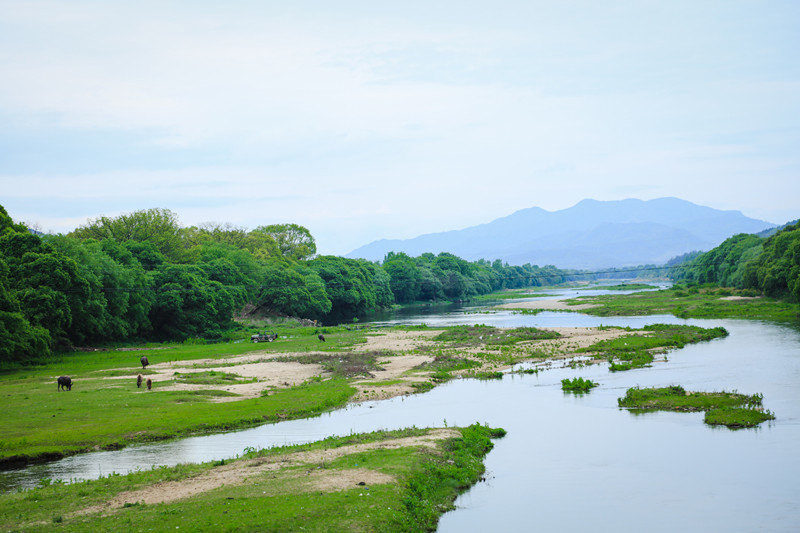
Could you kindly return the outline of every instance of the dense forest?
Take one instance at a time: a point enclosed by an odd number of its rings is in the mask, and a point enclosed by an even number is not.
[[[554,284],[565,281],[568,273],[551,266],[511,266],[498,261],[469,262],[448,253],[425,254],[417,258],[390,253],[382,263],[331,256],[317,256],[315,240],[307,229],[295,224],[267,225],[248,230],[220,223],[181,228],[174,213],[165,209],[142,210],[113,218],[103,217],[90,221],[67,235],[41,235],[14,221],[0,205],[0,362],[31,363],[53,352],[87,345],[147,340],[161,341],[194,338],[220,339],[233,327],[236,315],[257,310],[267,314],[334,322],[350,321],[370,311],[416,301],[460,300],[502,289]]]
[[[715,248],[674,267],[671,274],[674,280],[689,283],[709,283],[749,290],[754,294],[761,294],[800,303],[800,221],[787,226],[766,238],[750,234],[739,234],[731,237]]]

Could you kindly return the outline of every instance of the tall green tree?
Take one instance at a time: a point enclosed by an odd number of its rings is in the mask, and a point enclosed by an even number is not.
[[[4,260],[0,257],[0,363],[4,364],[15,363],[31,363],[50,355],[50,334],[44,327],[32,325],[22,313],[19,304],[7,287],[9,283],[8,279],[9,269]],[[0,228],[3,223],[0,219]]]
[[[303,226],[296,224],[274,224],[276,225],[260,226],[253,230],[252,234],[262,234],[271,237],[277,245],[281,254],[285,257],[296,260],[311,259],[316,253],[316,246],[315,241],[309,230]]]
[[[121,215],[117,217],[99,217],[76,229],[69,235],[81,239],[92,239],[100,241],[107,239],[111,239],[121,243],[132,241],[140,243],[146,242],[150,243],[163,255],[173,261],[180,261],[183,247],[180,228],[176,214],[168,209],[154,208]]]
[[[167,264],[152,273],[155,296],[150,313],[150,320],[155,336],[160,339],[176,339],[180,340],[192,337],[219,337],[226,328],[230,327],[234,306],[233,298],[221,283],[209,280],[202,268],[191,265],[171,265]]]
[[[408,303],[416,301],[420,297],[422,276],[416,262],[403,252],[398,253],[390,252],[385,258],[382,265],[384,271],[390,276],[390,287],[395,299],[399,303]]]

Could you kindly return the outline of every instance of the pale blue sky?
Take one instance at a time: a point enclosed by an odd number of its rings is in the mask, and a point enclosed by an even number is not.
[[[248,227],[287,221],[306,225],[317,239],[320,253],[342,254],[377,238],[404,238],[483,223],[525,207],[564,209],[585,198],[609,200],[671,196],[781,224],[800,215],[800,1],[592,1],[400,2],[18,1],[0,0],[0,202],[15,219],[64,233],[94,217],[154,207],[172,208],[185,226],[214,220]]]

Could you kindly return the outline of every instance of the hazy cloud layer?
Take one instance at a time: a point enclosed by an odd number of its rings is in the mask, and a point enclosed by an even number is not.
[[[322,253],[344,253],[375,238],[403,238],[485,222],[524,207],[563,208],[589,197],[603,200],[673,196],[779,223],[798,216],[800,201],[800,135],[796,119],[800,114],[800,5],[794,2],[588,2],[453,2],[388,4],[373,2],[52,2],[0,0],[0,186],[0,201],[15,219],[66,232],[89,218],[158,206],[175,210],[184,224],[223,220],[250,227],[273,222],[295,222],[310,227]]]

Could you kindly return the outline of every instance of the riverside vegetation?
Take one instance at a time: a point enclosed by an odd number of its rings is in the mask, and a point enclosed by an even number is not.
[[[566,392],[579,393],[587,393],[593,388],[598,386],[599,384],[590,380],[579,377],[578,378],[568,379],[561,379],[562,390]]]
[[[311,444],[263,450],[247,450],[237,459],[198,464],[186,464],[68,484],[43,482],[34,490],[0,495],[0,527],[7,531],[51,531],[55,526],[64,531],[176,530],[207,531],[364,531],[409,532],[434,530],[441,514],[452,508],[455,497],[479,480],[484,471],[482,460],[493,446],[490,439],[503,437],[505,431],[476,424],[465,428],[433,429],[408,429],[338,437]]]
[[[603,358],[608,360],[610,371],[623,371],[648,366],[654,361],[654,355],[666,352],[668,350],[681,348],[687,344],[710,340],[727,336],[728,332],[723,327],[711,328],[683,325],[653,324],[644,327],[640,330],[633,330],[629,328],[617,328],[629,332],[637,333],[600,341],[577,351],[582,352],[592,352],[595,358]]]
[[[683,318],[749,318],[786,321],[800,321],[800,222],[794,222],[766,238],[755,235],[741,234],[733,236],[708,252],[695,254],[687,260],[669,268],[668,274],[676,283],[671,289],[654,292],[644,292],[629,296],[609,295],[579,298],[570,302],[590,304],[595,307],[579,311],[598,316],[625,316],[660,313],[670,313]]]
[[[637,387],[628,389],[625,397],[618,399],[618,406],[632,409],[686,411],[705,411],[705,423],[712,425],[723,425],[733,428],[753,427],[765,421],[775,419],[774,413],[762,408],[763,395],[759,394],[747,395],[736,392],[686,392],[682,386],[675,385],[667,387],[642,389]]]
[[[190,338],[228,340],[234,337],[239,326],[233,319],[258,314],[279,317],[288,316],[327,323],[351,322],[371,311],[417,301],[456,301],[495,291],[564,282],[568,273],[554,267],[510,266],[499,261],[469,262],[448,253],[424,254],[414,259],[404,254],[389,254],[381,264],[332,256],[317,256],[315,240],[307,229],[295,224],[264,225],[251,230],[223,224],[204,224],[197,227],[181,227],[174,213],[166,209],[152,209],[92,220],[67,235],[49,235],[32,232],[22,224],[15,223],[0,205],[0,370],[45,361],[54,353],[81,347],[143,341],[183,341]]]
[[[273,343],[248,343],[251,330],[244,329],[238,342],[209,344],[198,341],[73,353],[45,365],[34,366],[0,375],[0,391],[6,408],[0,414],[4,434],[0,440],[0,461],[7,466],[99,449],[114,449],[130,444],[242,428],[270,422],[314,415],[356,401],[422,392],[455,377],[499,379],[505,370],[521,362],[572,357],[588,353],[567,334],[533,328],[502,329],[485,326],[461,326],[434,330],[423,326],[370,329],[345,326],[321,328],[287,325],[272,325],[279,336]],[[650,327],[640,330],[617,328],[596,329],[588,338],[620,336],[621,346],[609,340],[589,344],[589,352],[598,360],[626,357],[627,342],[638,351],[676,347],[720,336],[723,332],[687,326]],[[73,380],[72,392],[56,392],[56,377],[68,372]],[[153,391],[136,388],[136,376],[141,373],[153,379]],[[141,354],[148,354],[151,364],[143,371],[138,363]],[[290,365],[287,376],[276,379],[284,365]],[[321,330],[327,335],[324,344],[316,339]]]

